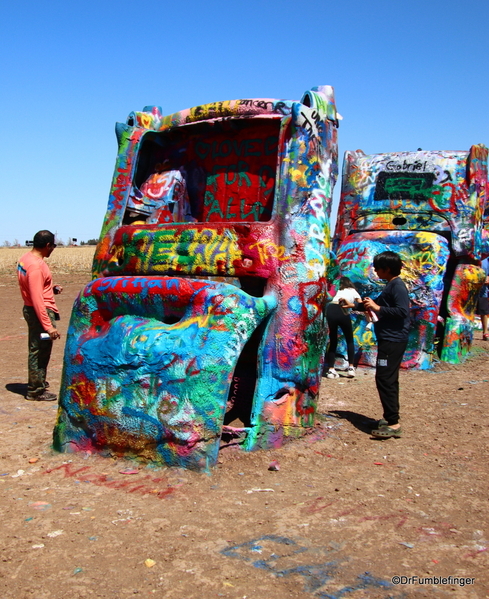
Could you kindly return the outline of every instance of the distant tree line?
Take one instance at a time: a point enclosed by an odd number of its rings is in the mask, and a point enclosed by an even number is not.
[[[16,238],[13,242],[6,240],[0,244],[0,247],[11,248],[20,247],[24,246],[28,247],[32,247],[33,243],[32,240],[26,240],[25,244],[21,244]],[[66,244],[60,239],[57,236],[55,240],[57,245],[61,247],[66,246],[70,246],[77,245],[77,238],[69,238],[67,244]],[[79,245],[82,246],[94,246],[98,244],[99,240],[94,238],[87,241],[81,241]]]
[[[27,247],[32,247],[32,240],[26,240],[25,244],[21,244],[18,239],[15,239],[11,242],[6,240],[0,244],[0,247],[11,248],[26,246]],[[66,245],[71,246],[76,245],[77,239],[69,237],[67,245],[63,241],[63,240],[56,236],[56,242],[58,246],[62,247]],[[80,241],[80,245],[97,245],[99,239],[90,239],[87,241]]]

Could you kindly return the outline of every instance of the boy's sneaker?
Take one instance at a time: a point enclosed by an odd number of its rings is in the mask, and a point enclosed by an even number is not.
[[[348,378],[352,378],[355,377],[355,368],[351,366],[349,366],[347,370],[347,376]]]
[[[483,340],[485,341],[489,340],[489,334],[483,334]]]
[[[339,378],[339,374],[336,372],[334,368],[333,369],[329,369],[326,375],[326,376],[328,379],[332,379]]]

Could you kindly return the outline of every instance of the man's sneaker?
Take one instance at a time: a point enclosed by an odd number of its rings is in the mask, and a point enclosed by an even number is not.
[[[41,394],[36,396],[32,396],[26,395],[25,399],[31,401],[53,401],[57,400],[57,395],[53,393],[46,391],[45,391]]]
[[[339,374],[336,372],[334,368],[330,369],[329,369],[326,375],[326,376],[328,379],[332,379],[339,378]]]
[[[349,366],[347,370],[347,376],[348,378],[352,378],[355,377],[355,368],[353,366]]]

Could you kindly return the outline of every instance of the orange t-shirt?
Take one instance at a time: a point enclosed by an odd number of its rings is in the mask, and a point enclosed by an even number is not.
[[[58,313],[53,291],[52,276],[49,268],[42,258],[40,258],[31,252],[27,252],[20,259],[17,266],[17,273],[21,294],[25,305],[33,307],[38,318],[45,330],[52,329],[52,323],[46,311],[47,307],[57,313]]]

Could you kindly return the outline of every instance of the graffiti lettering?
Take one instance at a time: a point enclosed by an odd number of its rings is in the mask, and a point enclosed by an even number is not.
[[[426,161],[422,162],[418,160],[410,163],[405,160],[402,162],[388,161],[384,170],[391,171],[424,172],[429,171],[427,170],[434,167]]]
[[[332,559],[332,553],[339,550],[323,547],[309,548],[303,545],[299,545],[294,539],[272,535],[265,535],[246,542],[226,548],[221,551],[222,555],[231,558],[238,559],[250,565],[283,578],[290,576],[298,579],[302,576],[304,593],[313,593],[314,597],[333,599],[339,599],[348,596],[358,596],[358,591],[364,594],[366,588],[377,597],[393,598],[405,595],[392,593],[392,584],[386,580],[365,573],[357,575],[345,586],[339,583],[338,576],[343,558]],[[327,557],[327,561],[317,561],[320,555]],[[332,588],[323,586],[333,581]],[[257,559],[257,553],[261,554]]]
[[[113,207],[119,209],[122,205],[123,199],[130,187],[129,182],[129,177],[133,166],[135,149],[140,138],[143,134],[145,130],[134,130],[131,136],[131,141],[128,147],[127,155],[119,157],[117,165],[117,176],[115,176],[112,183],[111,200],[113,199]],[[126,137],[125,141],[129,141]]]
[[[228,186],[234,185],[238,187],[251,188],[252,184],[249,173],[250,169],[248,164],[241,159],[238,163],[227,165],[214,165],[211,175],[206,179],[208,187],[204,195],[204,205],[209,207],[205,219],[209,223],[213,214],[217,214],[221,220],[237,220],[239,216],[243,220],[248,216],[252,215],[255,221],[260,220],[260,215],[266,210],[262,202],[266,202],[268,197],[273,191],[275,184],[274,169],[268,165],[262,165],[258,173],[260,187],[262,191],[262,201],[257,200],[252,204],[249,212],[244,211],[248,201],[245,197],[239,199],[232,195],[233,191],[229,191],[230,196],[224,202],[215,195]]]
[[[49,474],[56,471],[62,471],[65,478],[76,478],[84,482],[88,482],[96,485],[114,489],[122,489],[126,492],[131,493],[136,493],[144,495],[150,494],[156,498],[161,499],[173,493],[176,489],[168,485],[168,480],[163,477],[154,477],[147,475],[143,477],[133,478],[128,481],[124,479],[114,479],[107,475],[103,474],[92,473],[88,466],[72,470],[72,465],[69,463],[47,470],[43,474]],[[145,480],[145,484],[140,483]]]
[[[315,195],[313,195],[313,199],[310,203],[310,205],[314,212],[315,216],[318,220],[326,220],[326,215],[324,211],[324,202],[322,198],[318,197]]]
[[[268,257],[272,257],[282,261],[288,259],[284,255],[285,251],[285,247],[276,245],[273,241],[268,240],[266,241],[260,241],[250,246],[250,249],[257,248],[258,250],[260,262],[264,265]]]
[[[208,221],[213,213],[217,213],[220,217],[220,218],[224,220],[224,215],[221,209],[220,203],[215,197],[213,193],[206,190],[204,198],[204,206],[211,206],[207,213],[207,219]]]
[[[325,238],[325,234],[324,229],[322,231],[317,223],[312,223],[310,227],[309,233],[311,237],[315,238],[324,243]]]
[[[386,193],[389,197],[397,195],[401,197],[416,198],[417,200],[420,196],[428,199],[431,195],[431,186],[427,187],[427,182],[423,179],[399,178],[394,179],[389,179],[385,181],[384,188]]]
[[[276,103],[274,107],[274,111],[279,113],[280,114],[284,115],[288,113],[288,111],[286,103],[280,101]]]
[[[244,161],[240,161],[236,164],[226,165],[214,165],[212,175],[208,176],[207,181],[208,186],[212,186],[217,189],[218,187],[218,180],[222,180],[223,176],[226,185],[231,185],[237,182],[240,188],[244,183],[247,187],[251,187],[251,182],[248,173],[250,169],[248,164]]]
[[[221,205],[212,192],[206,190],[204,198],[204,204],[210,207],[207,213],[206,221],[209,221],[212,214],[217,213],[222,220],[232,220],[237,217],[237,212],[233,211],[233,203],[234,205],[234,210],[239,209],[240,220],[245,220],[248,216],[252,215],[255,221],[259,221],[261,215],[264,211],[264,207],[259,200],[252,204],[248,212],[245,210],[247,202],[246,198],[236,199],[232,197],[229,197],[226,203],[226,207],[224,211],[222,210]],[[235,205],[239,202],[239,207]]]
[[[306,247],[306,255],[308,268],[314,273],[314,278],[320,278],[325,276],[326,268],[326,263],[325,259],[326,251],[326,241],[327,229],[326,231],[327,216],[325,210],[328,199],[327,190],[328,184],[328,180],[324,173],[320,173],[317,178],[318,188],[314,189],[310,203],[311,208],[316,222],[311,222],[309,229],[309,238]]]
[[[198,106],[190,109],[190,113],[186,118],[186,122],[191,122],[194,120],[198,120],[206,118],[211,118],[221,116],[230,116],[234,114],[233,101],[225,101],[223,102],[215,102],[210,104]]]
[[[203,281],[201,282],[193,281],[191,287],[182,291],[182,280],[171,278],[153,278],[137,277],[133,278],[119,277],[107,277],[93,282],[84,290],[84,294],[87,298],[92,292],[119,291],[123,291],[129,293],[138,293],[143,290],[147,290],[152,293],[160,294],[160,290],[170,292],[172,288],[180,293],[192,293],[210,285]]]
[[[246,99],[239,100],[239,105],[244,106],[251,107],[255,107],[267,110],[278,113],[283,115],[288,114],[289,110],[286,103],[282,101],[278,101],[274,103],[273,101],[260,100]]]
[[[106,278],[100,281],[97,286],[98,290],[103,291],[118,289],[128,291],[128,285],[134,290],[149,288],[156,288],[163,289],[167,287],[166,282],[160,279],[149,280],[144,278],[126,279],[119,277],[115,277],[111,278]]]
[[[163,244],[156,249],[156,257],[159,263],[166,265],[171,264],[176,268],[180,263],[180,258],[185,259],[185,264],[190,270],[200,267],[216,268],[218,260],[229,265],[233,264],[234,260],[241,259],[241,253],[234,238],[227,235],[222,235],[212,229],[185,229],[179,239],[169,238],[167,243]]]
[[[249,212],[246,212],[245,210],[247,199],[240,199],[240,212],[242,220],[246,220],[248,216],[253,215],[254,220],[259,222],[260,216],[264,210],[264,206],[258,201],[254,202],[251,206]]]
[[[316,110],[312,110],[308,115],[303,111],[300,112],[300,116],[302,117],[301,125],[310,135],[317,134],[318,129],[318,125],[321,119],[319,114]]]
[[[233,154],[239,157],[254,156],[258,157],[271,155],[275,153],[277,148],[278,140],[277,136],[269,136],[264,139],[256,138],[239,141],[235,139],[231,140],[217,141],[210,143],[203,141],[198,141],[195,146],[196,153],[202,160],[210,156],[214,159],[222,157],[228,157]]]

